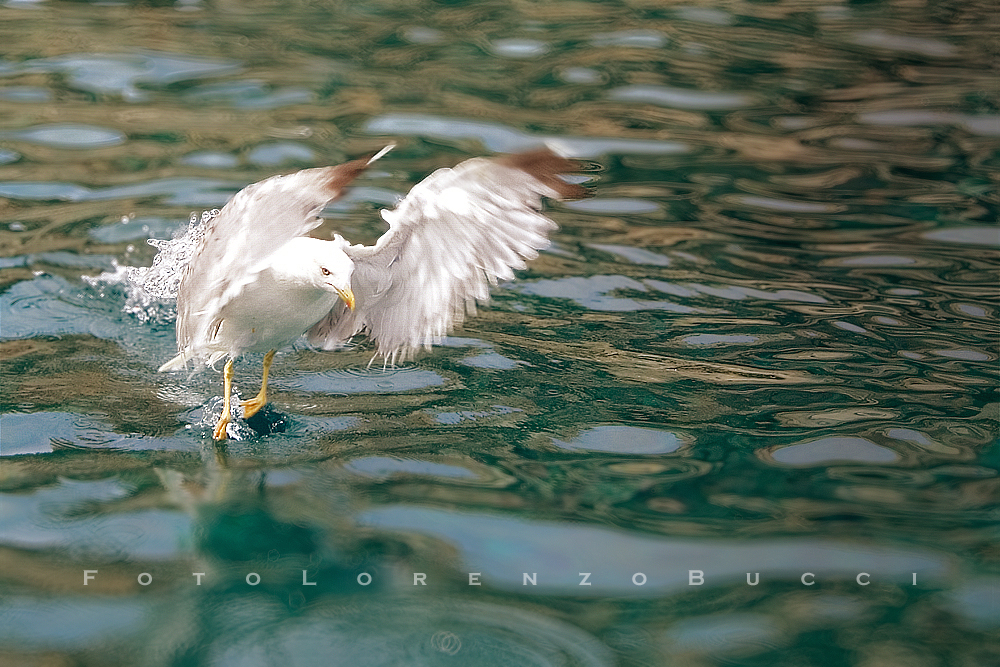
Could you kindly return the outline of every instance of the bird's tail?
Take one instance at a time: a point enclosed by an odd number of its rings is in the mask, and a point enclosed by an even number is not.
[[[191,358],[191,354],[187,352],[182,352],[159,367],[158,372],[172,372],[186,369],[188,360]]]
[[[203,362],[211,367],[220,360],[228,356],[235,356],[231,353],[217,350],[210,353],[203,351],[187,349],[183,351],[162,365],[157,372],[169,372],[183,370],[187,370],[187,362],[193,359],[196,363],[195,369],[197,364]]]

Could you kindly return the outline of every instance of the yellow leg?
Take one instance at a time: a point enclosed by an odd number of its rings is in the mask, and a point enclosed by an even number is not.
[[[225,440],[227,436],[226,432],[226,428],[230,421],[231,405],[231,399],[233,372],[233,359],[229,358],[224,368],[224,401],[222,413],[213,431],[213,438],[216,440]]]
[[[265,356],[263,362],[263,368],[261,388],[257,396],[253,398],[241,402],[244,412],[244,419],[249,418],[258,412],[267,402],[267,385],[269,369],[274,357],[276,350],[271,350]]]

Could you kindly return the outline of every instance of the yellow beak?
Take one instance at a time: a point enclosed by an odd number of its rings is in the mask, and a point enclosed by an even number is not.
[[[334,287],[338,294],[352,311],[355,309],[355,298],[353,293],[350,288],[342,289]]]

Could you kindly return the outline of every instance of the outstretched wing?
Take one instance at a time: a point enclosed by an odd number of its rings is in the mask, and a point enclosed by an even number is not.
[[[580,166],[545,149],[493,159],[475,158],[448,169],[440,169],[415,186],[394,210],[381,212],[391,228],[372,246],[352,245],[346,250],[355,264],[352,287],[358,304],[353,312],[341,303],[309,331],[310,343],[328,349],[339,347],[354,334],[364,331],[378,343],[378,351],[390,361],[409,356],[414,350],[430,346],[463,320],[467,309],[474,314],[475,302],[489,299],[489,284],[513,278],[513,269],[520,269],[550,243],[546,236],[557,226],[541,213],[542,197],[561,199],[587,196],[586,188],[562,180],[558,174],[577,170]]]
[[[290,240],[307,233],[322,223],[317,215],[328,202],[339,196],[341,192],[371,161],[365,158],[337,166],[308,169],[293,174],[273,177],[251,185],[237,193],[207,225],[204,236],[181,280],[177,298],[177,338],[180,355],[163,367],[168,370],[192,357],[204,355],[221,310],[251,283],[267,265],[271,254]]]

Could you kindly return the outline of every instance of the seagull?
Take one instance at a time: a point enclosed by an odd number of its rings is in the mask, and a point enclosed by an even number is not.
[[[323,222],[319,214],[329,202],[338,198],[353,179],[393,147],[389,145],[375,155],[336,166],[313,168],[265,179],[240,190],[205,226],[202,236],[184,270],[177,291],[177,355],[160,367],[159,371],[182,371],[192,359],[212,366],[224,357],[224,406],[212,433],[215,440],[225,440],[230,419],[234,360],[244,353],[264,353],[261,387],[256,397],[241,402],[244,418],[254,415],[267,403],[267,377],[277,349],[306,333],[311,345],[326,350],[341,348],[356,334],[364,333],[377,344],[377,353],[391,365],[438,341],[489,297],[489,286],[508,279],[547,246],[556,224],[542,214],[542,198],[563,199],[587,197],[588,189],[559,176],[580,169],[580,165],[545,148],[492,158],[471,158],[452,168],[439,169],[414,186],[394,209],[380,211],[389,228],[373,246],[353,245],[336,233],[330,241],[306,236]]]

